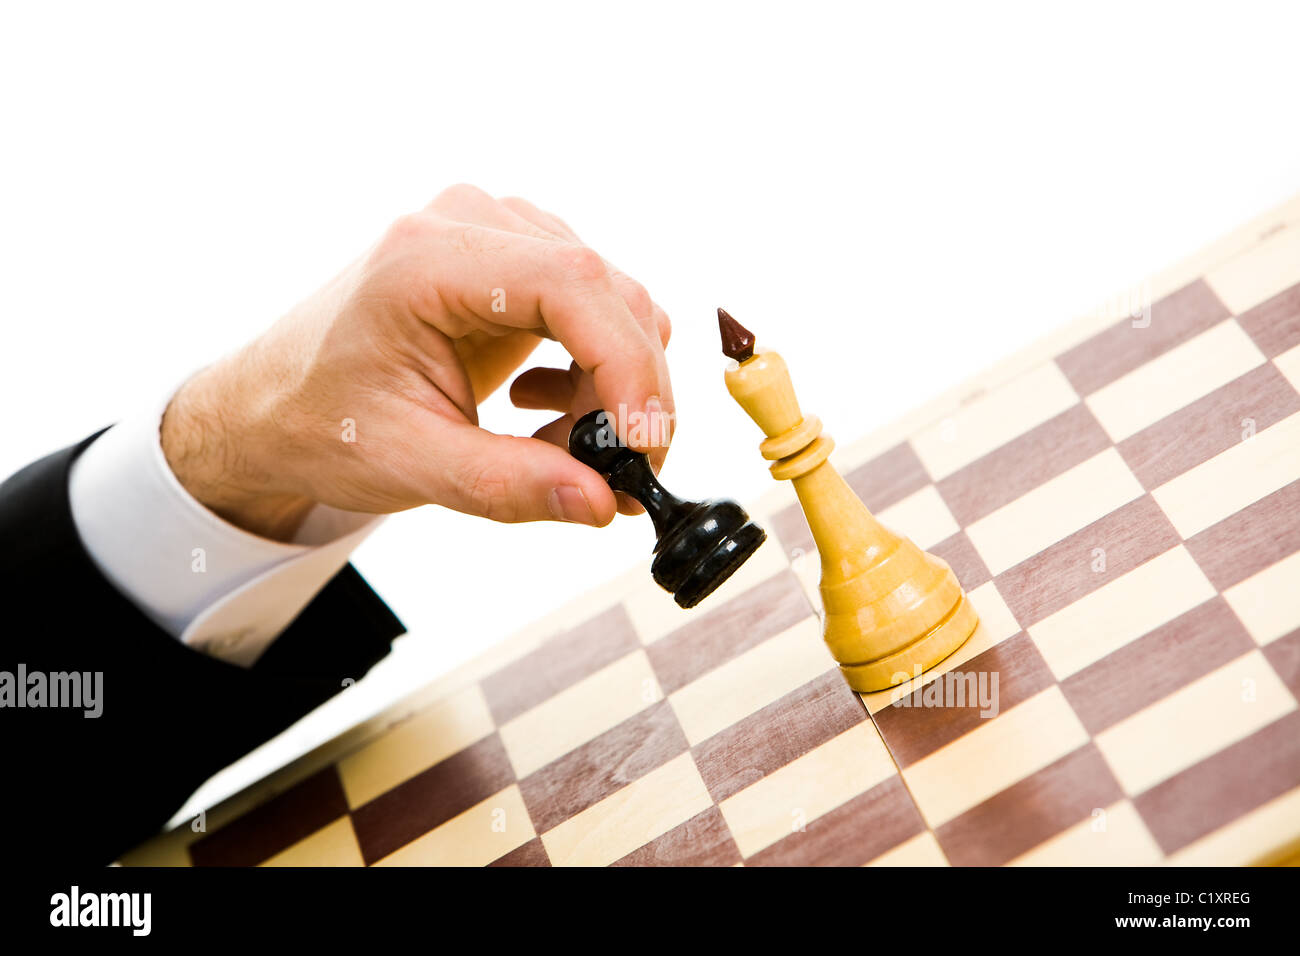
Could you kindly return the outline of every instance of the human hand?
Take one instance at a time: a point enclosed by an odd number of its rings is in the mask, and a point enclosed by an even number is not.
[[[246,347],[197,374],[178,391],[163,417],[162,444],[168,463],[191,495],[227,520],[257,534],[287,540],[316,502],[351,511],[390,513],[430,502],[503,522],[560,519],[601,526],[611,521],[619,503],[601,476],[569,456],[564,444],[575,418],[597,407],[613,412],[619,437],[660,465],[670,440],[674,405],[663,349],[671,332],[667,317],[642,287],[581,242],[564,222],[520,199],[496,200],[472,186],[444,190],[426,209],[398,220],[372,249]],[[574,359],[569,369],[532,368],[515,379],[510,396],[518,407],[556,410],[561,416],[528,438],[494,434],[478,426],[477,405],[526,359],[542,336],[557,339]]]

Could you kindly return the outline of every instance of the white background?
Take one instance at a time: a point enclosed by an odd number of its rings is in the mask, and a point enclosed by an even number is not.
[[[5,4],[0,11],[0,381],[2,474],[152,401],[192,370],[248,339],[367,246],[391,220],[459,180],[526,197],[566,218],[590,244],[647,285],[676,323],[669,356],[681,420],[663,478],[677,494],[753,499],[771,482],[755,449],[759,434],[723,390],[714,309],[723,304],[790,362],[803,404],[844,441],[882,425],[1300,189],[1298,15],[1286,6],[883,4],[367,4]],[[621,518],[604,531],[559,525],[498,526],[433,508],[392,518],[357,554],[357,564],[413,631],[386,663],[266,759],[273,763],[346,725],[644,557],[654,540],[646,518]],[[545,420],[494,398],[482,409],[485,426],[527,434]]]

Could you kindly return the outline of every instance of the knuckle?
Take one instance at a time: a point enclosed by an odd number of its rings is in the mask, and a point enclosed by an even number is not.
[[[557,246],[554,255],[561,272],[571,278],[581,281],[593,281],[604,277],[607,272],[603,258],[594,250],[587,246],[575,243],[565,243]]]
[[[560,234],[553,222],[543,213],[527,200],[517,196],[511,196],[498,200],[502,206],[522,219],[531,226],[530,233],[540,238],[563,242],[568,238]]]
[[[621,280],[622,292],[623,297],[633,315],[642,319],[651,317],[653,312],[653,303],[648,291],[641,283],[624,276]]]
[[[432,204],[436,206],[448,204],[459,205],[469,202],[478,202],[492,198],[488,194],[478,187],[468,183],[456,183],[442,190],[434,200]]]
[[[658,328],[660,337],[662,344],[666,346],[672,334],[672,324],[671,320],[665,311],[660,308],[656,308],[654,313]]]
[[[424,239],[431,233],[431,224],[426,217],[418,213],[411,213],[400,217],[389,226],[384,238],[385,245],[394,246],[401,246]]]
[[[454,253],[469,255],[484,255],[496,251],[499,244],[492,241],[488,231],[478,225],[450,222],[445,225],[444,238],[448,246]]]
[[[485,468],[474,473],[466,484],[466,493],[474,513],[495,521],[510,522],[517,520],[517,508],[510,492],[510,483],[507,477],[499,471]]]

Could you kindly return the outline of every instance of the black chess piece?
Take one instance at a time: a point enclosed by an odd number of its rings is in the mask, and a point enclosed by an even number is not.
[[[653,521],[657,538],[651,570],[654,580],[684,608],[693,608],[738,569],[767,538],[764,530],[749,520],[747,513],[734,501],[719,498],[698,502],[679,499],[660,485],[645,455],[636,452],[619,443],[607,413],[599,409],[584,416],[574,426],[568,440],[569,450],[575,458],[602,474],[612,489],[626,493],[643,505]]]

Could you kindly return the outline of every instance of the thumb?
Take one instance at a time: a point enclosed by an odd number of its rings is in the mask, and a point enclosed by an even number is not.
[[[434,500],[454,510],[503,522],[518,522],[540,520],[563,520],[603,527],[613,519],[616,508],[614,493],[600,475],[555,445],[539,439],[496,434],[468,423],[450,425],[438,445],[442,450],[441,493]]]

